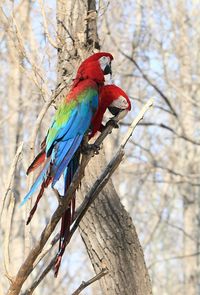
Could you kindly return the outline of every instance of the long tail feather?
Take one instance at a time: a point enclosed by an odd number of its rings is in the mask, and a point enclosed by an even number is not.
[[[43,149],[35,158],[27,170],[26,174],[28,175],[30,173],[40,166],[45,161],[46,157],[45,149]]]
[[[64,213],[62,217],[60,234],[59,247],[59,249],[54,267],[54,276],[57,277],[60,266],[62,259],[62,257],[64,253],[69,235],[71,223],[72,223],[71,217],[71,205],[70,203],[69,207]]]
[[[27,194],[22,201],[20,205],[20,207],[24,205],[26,202],[37,189],[42,183],[46,177],[48,170],[50,167],[50,160],[52,159],[48,159],[45,164],[45,165],[40,173],[33,184],[31,188]]]
[[[70,203],[68,208],[64,213],[62,217],[60,233],[59,248],[56,261],[54,267],[54,273],[55,277],[57,276],[60,266],[62,259],[62,257],[65,251],[66,245],[67,245],[70,231],[70,227],[73,222],[75,209],[75,195],[74,195]],[[66,194],[68,189],[72,181],[74,175],[78,167],[79,163],[80,154],[81,153],[77,152],[72,159],[68,166],[67,172],[65,176],[65,196]]]
[[[30,212],[27,220],[26,225],[28,225],[32,219],[33,216],[37,208],[39,202],[43,195],[45,188],[47,188],[50,183],[51,183],[52,179],[53,178],[49,175],[45,181],[43,181],[38,195],[34,205]]]

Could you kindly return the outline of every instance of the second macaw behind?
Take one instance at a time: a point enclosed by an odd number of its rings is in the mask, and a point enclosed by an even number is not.
[[[102,124],[103,117],[106,110],[109,109],[110,112],[115,116],[119,114],[120,112],[119,120],[123,119],[123,118],[131,109],[131,103],[129,98],[127,94],[119,87],[113,84],[109,84],[111,85],[106,85],[101,88],[100,92],[98,109],[94,116],[93,116],[91,124],[91,131],[89,135],[90,139],[91,138],[95,135],[97,131],[102,131],[104,127]]]

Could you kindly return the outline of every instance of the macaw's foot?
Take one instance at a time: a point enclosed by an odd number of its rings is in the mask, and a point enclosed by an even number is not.
[[[111,126],[116,129],[120,128],[119,127],[118,123],[112,118],[107,122],[105,127],[110,126]]]
[[[88,154],[92,151],[95,153],[93,154],[99,154],[100,147],[94,143],[93,144],[83,143],[81,147],[81,152],[87,155]]]

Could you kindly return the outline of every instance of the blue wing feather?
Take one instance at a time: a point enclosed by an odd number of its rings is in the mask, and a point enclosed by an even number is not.
[[[66,153],[64,158],[62,158],[62,161],[59,161],[59,165],[56,165],[57,169],[55,171],[54,169],[54,176],[52,184],[52,188],[59,179],[66,167],[72,159],[79,146],[82,141],[83,135],[79,135],[74,139],[73,143],[67,153]],[[55,167],[53,168],[55,169]]]
[[[58,142],[55,146],[56,153],[54,160],[54,164],[52,169],[54,177],[52,184],[53,187],[59,179],[64,170],[69,163],[80,145],[82,140],[85,133],[88,129],[90,125],[94,110],[94,102],[89,101],[87,102],[84,101],[78,105],[78,112],[73,114],[73,123],[68,131],[68,125],[67,123],[66,126],[67,131],[65,135],[63,135],[62,140]],[[96,95],[95,99],[95,106],[98,101],[98,97]],[[63,129],[61,133],[63,134]]]
[[[25,203],[41,184],[46,177],[48,170],[51,169],[51,175],[53,178],[52,187],[58,181],[62,173],[67,174],[67,167],[70,162],[75,154],[80,145],[84,135],[87,131],[89,129],[92,118],[98,106],[98,94],[96,90],[92,92],[88,91],[87,96],[83,100],[78,102],[76,106],[71,112],[69,116],[59,125],[56,119],[56,115],[49,131],[55,128],[55,135],[51,138],[48,131],[46,142],[46,156],[48,157],[48,161],[39,175],[32,186],[30,190],[23,200],[21,206]]]

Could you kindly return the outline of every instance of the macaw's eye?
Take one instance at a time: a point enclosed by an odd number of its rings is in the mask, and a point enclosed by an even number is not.
[[[100,61],[107,63],[108,61],[109,59],[110,61],[110,58],[105,56],[102,56],[100,59]]]

